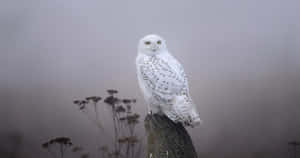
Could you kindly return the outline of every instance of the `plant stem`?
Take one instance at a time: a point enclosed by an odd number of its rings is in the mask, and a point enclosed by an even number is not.
[[[116,112],[114,106],[115,108],[115,104],[113,107],[112,105],[113,120],[114,127],[115,139],[114,144],[115,148],[115,152],[118,153],[119,152],[118,145],[118,130],[116,124]],[[118,156],[120,155],[116,154],[116,158],[120,157]]]
[[[63,154],[64,150],[63,152],[63,144],[60,144],[60,146],[61,158],[63,158],[64,155]]]

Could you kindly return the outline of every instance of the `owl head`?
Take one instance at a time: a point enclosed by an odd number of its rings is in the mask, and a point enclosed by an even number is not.
[[[157,35],[152,34],[144,37],[139,41],[138,48],[138,53],[140,53],[148,55],[156,55],[160,53],[166,52],[167,50],[166,44],[165,40],[161,37]]]

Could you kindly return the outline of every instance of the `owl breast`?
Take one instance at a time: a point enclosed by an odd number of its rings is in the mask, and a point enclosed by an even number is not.
[[[145,99],[148,100],[148,103],[155,104],[171,104],[172,100],[173,100],[174,96],[181,94],[183,89],[187,86],[186,81],[185,75],[180,73],[180,69],[176,65],[175,61],[166,54],[162,54],[153,56],[144,55],[142,54],[138,56],[136,61],[139,84],[144,94]]]

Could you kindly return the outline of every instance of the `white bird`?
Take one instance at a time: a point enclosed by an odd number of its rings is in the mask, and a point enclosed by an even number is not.
[[[139,83],[139,85],[144,95],[145,100],[148,104],[148,109],[151,114],[154,113],[164,114],[174,122],[180,122],[184,125],[193,127],[201,122],[200,118],[195,105],[192,100],[189,91],[188,83],[186,75],[182,66],[168,51],[167,49],[165,40],[161,37],[157,35],[147,35],[140,40],[138,46],[138,54],[136,58],[137,76]]]

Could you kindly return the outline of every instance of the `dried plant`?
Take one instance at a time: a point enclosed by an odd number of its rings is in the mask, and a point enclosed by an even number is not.
[[[91,96],[84,99],[78,100],[73,101],[80,111],[84,113],[91,122],[98,127],[99,131],[99,135],[106,135],[112,137],[111,144],[99,144],[97,148],[97,152],[100,152],[102,158],[140,158],[142,153],[143,147],[142,140],[137,135],[135,131],[136,126],[139,122],[140,114],[132,112],[132,105],[136,103],[136,99],[122,99],[116,96],[119,91],[111,89],[107,90],[108,96],[103,99],[99,96]],[[85,152],[82,147],[78,146],[74,146],[69,138],[65,137],[59,137],[50,140],[42,144],[42,147],[48,151],[52,156],[53,158],[57,158],[57,152],[61,153],[60,154],[60,158],[63,158],[67,149],[70,148],[71,151],[80,155],[80,158],[89,158],[89,153]],[[114,136],[110,136],[106,131],[101,121],[98,110],[100,106],[103,108],[108,108],[111,113],[112,119]],[[56,148],[57,144],[59,148]],[[98,139],[99,143],[101,141]]]
[[[48,151],[51,155],[54,158],[59,158],[57,157],[63,158],[66,150],[72,146],[73,144],[70,139],[71,138],[65,137],[56,137],[58,138],[51,139],[48,141],[42,144],[42,147]],[[59,154],[56,153],[59,152]],[[61,156],[58,156],[59,155]]]
[[[96,96],[87,97],[82,100],[75,100],[73,103],[78,106],[79,110],[88,116],[89,120],[93,122],[97,127],[102,130],[99,132],[104,132],[104,134],[109,135],[105,130],[101,121],[99,118],[98,107],[101,100],[103,101],[102,103],[107,106],[102,106],[102,108],[107,108],[110,110],[112,118],[113,128],[114,133],[111,150],[108,145],[102,145],[97,149],[100,151],[103,158],[139,158],[142,152],[143,147],[142,146],[142,142],[135,132],[135,127],[139,122],[140,114],[132,112],[132,105],[136,103],[136,99],[122,99],[116,96],[119,91],[111,89],[107,90],[108,96],[102,100],[102,97]],[[91,115],[86,111],[91,105],[94,110],[94,114],[96,115],[96,119],[92,119]]]

